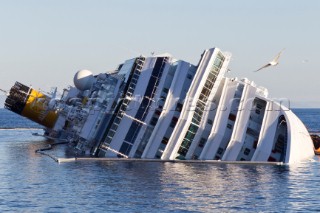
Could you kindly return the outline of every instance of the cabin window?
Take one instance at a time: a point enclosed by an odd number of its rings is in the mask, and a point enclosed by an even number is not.
[[[220,156],[216,155],[214,159],[215,160],[220,160],[221,159]]]
[[[170,127],[174,128],[176,124],[178,119],[175,117],[173,117],[170,124]]]
[[[115,131],[111,130],[110,129],[108,136],[113,137],[115,135]]]
[[[167,144],[169,139],[165,137],[164,136],[161,142],[162,144],[166,145]]]
[[[155,126],[158,120],[158,118],[154,117],[153,117],[150,122],[150,125]]]
[[[249,155],[250,151],[250,149],[246,148],[244,151],[245,156],[246,155]]]
[[[236,119],[236,115],[232,114],[229,114],[229,115],[228,119],[232,121],[235,121]]]
[[[200,142],[199,142],[198,146],[202,148],[202,146],[203,148],[206,142],[206,139],[205,138],[201,138]]]
[[[161,111],[157,110],[155,112],[156,115],[160,115],[161,113]]]
[[[259,109],[262,109],[262,106],[259,104],[258,103],[256,107]]]
[[[184,104],[179,103],[178,102],[175,110],[179,112],[181,112],[183,105]]]
[[[132,79],[131,82],[132,84],[136,84],[137,83],[137,79]]]
[[[197,160],[198,158],[198,156],[197,155],[193,155],[192,158],[193,160]]]

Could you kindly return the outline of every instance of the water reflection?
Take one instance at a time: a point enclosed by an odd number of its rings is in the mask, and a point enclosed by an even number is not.
[[[319,166],[320,158],[316,156],[313,162],[307,162],[291,166],[257,165],[209,164],[196,163],[192,164],[143,162],[95,162],[91,161],[57,164],[49,158],[33,152],[47,143],[22,132],[19,136],[6,135],[16,141],[10,141],[0,138],[1,147],[0,152],[0,210],[19,211],[34,211],[47,212],[120,211],[132,212],[147,211],[158,211],[162,212],[177,211],[193,211],[208,212],[217,211],[234,212],[243,211],[250,212],[269,211],[274,212],[293,211],[319,210],[318,198],[320,194],[318,189],[314,187],[320,179]],[[63,151],[62,147],[57,147],[52,151],[61,154]]]

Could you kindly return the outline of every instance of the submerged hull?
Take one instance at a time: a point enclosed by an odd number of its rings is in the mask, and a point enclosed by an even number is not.
[[[125,61],[112,73],[104,73],[94,76],[87,70],[78,71],[74,79],[75,87],[66,88],[60,100],[46,97],[46,102],[40,102],[33,98],[32,103],[37,105],[41,112],[35,113],[23,113],[10,105],[18,96],[10,95],[6,101],[6,108],[31,119],[45,126],[47,136],[62,140],[67,139],[79,154],[111,158],[132,158],[172,160],[205,160],[263,162],[271,162],[294,163],[310,158],[314,155],[313,144],[308,132],[304,125],[289,109],[269,98],[267,90],[246,79],[228,78],[224,76],[227,70],[231,55],[221,52],[217,47],[204,51],[197,66],[187,62],[175,59],[168,55],[162,55],[151,57],[139,57]],[[32,111],[30,107],[26,111]]]

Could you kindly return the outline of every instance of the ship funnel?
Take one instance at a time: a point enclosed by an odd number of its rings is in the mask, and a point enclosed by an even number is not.
[[[44,94],[40,92],[18,82],[17,81],[13,87],[10,90],[8,95],[5,101],[5,108],[16,113],[25,117],[35,122],[48,128],[52,128],[56,122],[57,116],[57,112],[53,111],[48,108],[48,104],[51,100],[51,98]]]

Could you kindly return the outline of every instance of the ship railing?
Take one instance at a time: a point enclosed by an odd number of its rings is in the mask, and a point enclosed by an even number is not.
[[[130,158],[128,156],[110,147],[103,144],[102,144],[101,148],[112,152],[125,158]]]

